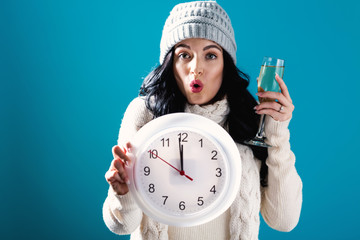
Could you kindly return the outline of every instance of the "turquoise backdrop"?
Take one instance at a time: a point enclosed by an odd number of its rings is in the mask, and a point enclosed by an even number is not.
[[[101,1],[64,0],[60,1],[42,0],[23,1],[13,0],[0,2],[0,187],[0,239],[128,239],[128,235],[120,237],[110,232],[103,223],[101,210],[108,188],[104,175],[112,159],[111,148],[116,142],[118,131],[124,110],[131,99],[137,96],[142,79],[158,64],[160,38],[163,25],[170,10],[178,1],[171,0],[151,1],[140,0],[136,1],[105,0]],[[237,56],[239,68],[251,75],[250,91],[254,94],[262,57],[266,55],[286,59],[286,65],[284,77],[296,107],[290,127],[292,148],[297,158],[296,167],[303,180],[303,208],[299,225],[291,233],[283,233],[270,229],[262,220],[259,239],[360,239],[358,228],[360,210],[359,203],[359,155],[356,149],[359,145],[360,121],[357,104],[359,84],[360,1],[311,0],[295,1],[241,0],[237,1],[219,0],[220,4],[226,9],[232,21],[238,46]]]

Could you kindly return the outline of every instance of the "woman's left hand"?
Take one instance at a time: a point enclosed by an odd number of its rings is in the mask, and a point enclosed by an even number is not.
[[[292,113],[294,110],[294,106],[290,97],[287,86],[285,84],[282,78],[280,78],[276,73],[276,80],[280,86],[281,92],[274,92],[270,91],[262,92],[258,92],[257,95],[262,98],[275,99],[279,100],[276,103],[275,101],[269,102],[264,102],[260,104],[255,107],[256,113],[261,114],[266,114],[270,116],[275,120],[280,121],[285,121],[291,119]]]

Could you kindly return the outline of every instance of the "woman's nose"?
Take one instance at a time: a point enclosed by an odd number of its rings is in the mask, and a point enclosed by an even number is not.
[[[200,75],[203,74],[203,69],[202,65],[201,60],[200,60],[195,57],[196,58],[193,58],[191,66],[190,73],[194,75],[195,77]]]

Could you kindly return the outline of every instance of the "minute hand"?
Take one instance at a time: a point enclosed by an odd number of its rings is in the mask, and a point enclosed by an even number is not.
[[[181,169],[180,174],[182,175],[186,174],[184,172],[184,167],[183,163],[184,165],[183,156],[183,145],[181,144],[181,140],[179,137],[179,144],[180,160],[180,165]]]

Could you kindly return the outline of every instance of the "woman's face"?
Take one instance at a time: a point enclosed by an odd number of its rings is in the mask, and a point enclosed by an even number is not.
[[[213,41],[197,38],[190,38],[182,41],[175,46],[174,55],[174,61],[173,66],[175,78],[180,91],[184,94],[190,104],[196,104],[201,105],[209,103],[215,96],[221,87],[224,64],[223,61],[223,51],[221,47]]]

